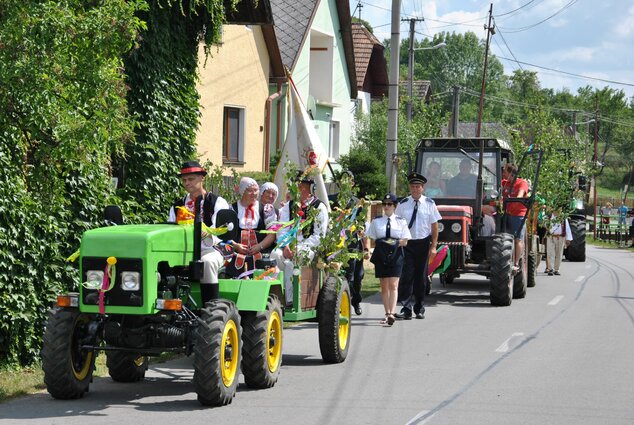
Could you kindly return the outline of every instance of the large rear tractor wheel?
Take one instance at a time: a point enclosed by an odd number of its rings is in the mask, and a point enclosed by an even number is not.
[[[148,358],[139,354],[115,351],[106,351],[107,360],[106,363],[109,374],[114,381],[119,382],[136,382],[144,379],[146,370],[148,369]]]
[[[242,354],[242,372],[245,378],[245,383],[252,388],[269,388],[274,386],[278,379],[282,360],[283,332],[282,308],[279,299],[272,294],[268,298],[266,311],[246,314],[242,316],[242,339],[243,343]]]
[[[56,308],[50,311],[43,340],[42,357],[42,365],[44,373],[44,381],[48,391],[55,399],[74,399],[81,398],[88,391],[94,370],[95,352],[82,350],[81,346],[88,335],[88,326],[91,320],[89,316],[82,314],[77,309],[66,309]]]
[[[519,265],[519,270],[513,278],[513,298],[518,299],[525,298],[527,291],[527,275],[528,277],[527,262],[524,258],[520,258]]]
[[[586,237],[586,224],[585,220],[577,218],[569,218],[569,224],[573,239],[565,251],[565,256],[568,261],[575,262],[585,262],[586,258],[586,245],[585,241]]]
[[[490,278],[490,301],[493,306],[510,306],[512,301],[513,286],[512,267],[513,263],[514,241],[513,235],[505,233],[495,235],[492,241],[492,249],[490,261],[491,265]]]
[[[234,303],[227,300],[215,300],[207,303],[201,312],[199,323],[194,335],[194,373],[193,382],[200,403],[207,406],[220,406],[229,404],[235,395],[240,371],[241,343],[241,334],[240,317]]]
[[[317,308],[317,313],[319,333],[319,342],[321,354],[325,363],[341,363],[346,359],[348,351],[350,338],[351,309],[350,306],[350,292],[348,284],[345,278],[340,278],[330,274],[325,280],[319,294]]]
[[[536,279],[535,279],[537,268],[538,261],[536,257],[540,256],[539,252],[529,252],[527,260],[527,287],[535,287],[536,283]]]

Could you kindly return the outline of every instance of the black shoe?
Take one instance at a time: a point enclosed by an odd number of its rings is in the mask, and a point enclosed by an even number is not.
[[[420,312],[418,313],[416,313],[416,319],[423,319],[425,318],[424,313]]]
[[[548,271],[548,276],[553,276],[553,271],[551,270]]]
[[[560,276],[558,275],[560,275],[559,271],[554,271],[554,275]]]
[[[357,304],[358,305],[353,305],[353,308],[356,315],[361,315],[362,313],[362,308]]]
[[[412,318],[412,314],[410,313],[402,312],[400,313],[396,313],[394,314],[395,318],[402,320],[411,320]]]

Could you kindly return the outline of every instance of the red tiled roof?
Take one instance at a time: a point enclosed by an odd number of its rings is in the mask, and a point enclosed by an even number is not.
[[[380,41],[363,25],[359,23],[352,23],[352,31],[355,61],[356,67],[356,82],[358,90],[368,89],[368,86],[372,86],[373,91],[373,95],[379,95],[387,90],[387,74],[386,63],[383,52],[384,47]],[[369,73],[371,79],[368,79]]]

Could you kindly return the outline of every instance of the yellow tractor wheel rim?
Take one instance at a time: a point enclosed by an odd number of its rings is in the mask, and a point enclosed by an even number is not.
[[[78,326],[83,322],[84,323],[88,320],[80,317],[75,322],[75,326],[72,333],[71,350],[71,358],[70,358],[72,373],[77,380],[84,380],[89,374],[92,364],[94,352],[89,352],[82,356],[81,351],[76,345],[78,343],[76,334]]]
[[[267,332],[267,358],[269,371],[272,373],[276,372],[280,365],[282,350],[282,324],[281,319],[277,311],[273,311],[269,320]]]
[[[234,321],[232,319],[226,323],[222,337],[220,356],[220,362],[222,378],[224,385],[227,387],[231,386],[236,378],[238,368],[239,348],[239,344],[237,327]]]
[[[350,327],[351,312],[349,295],[347,291],[343,291],[341,299],[339,317],[339,330],[338,334],[339,340],[339,345],[342,350],[346,349]]]

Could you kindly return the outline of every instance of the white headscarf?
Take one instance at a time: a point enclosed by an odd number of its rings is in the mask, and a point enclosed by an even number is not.
[[[278,196],[279,192],[278,187],[275,183],[271,182],[266,182],[261,186],[260,191],[261,189],[261,194],[263,193],[267,190],[273,190],[275,193],[275,197],[272,202],[275,202]]]
[[[239,184],[239,192],[240,196],[242,196],[246,190],[248,188],[252,186],[258,186],[258,184],[253,178],[247,177],[242,177]]]

